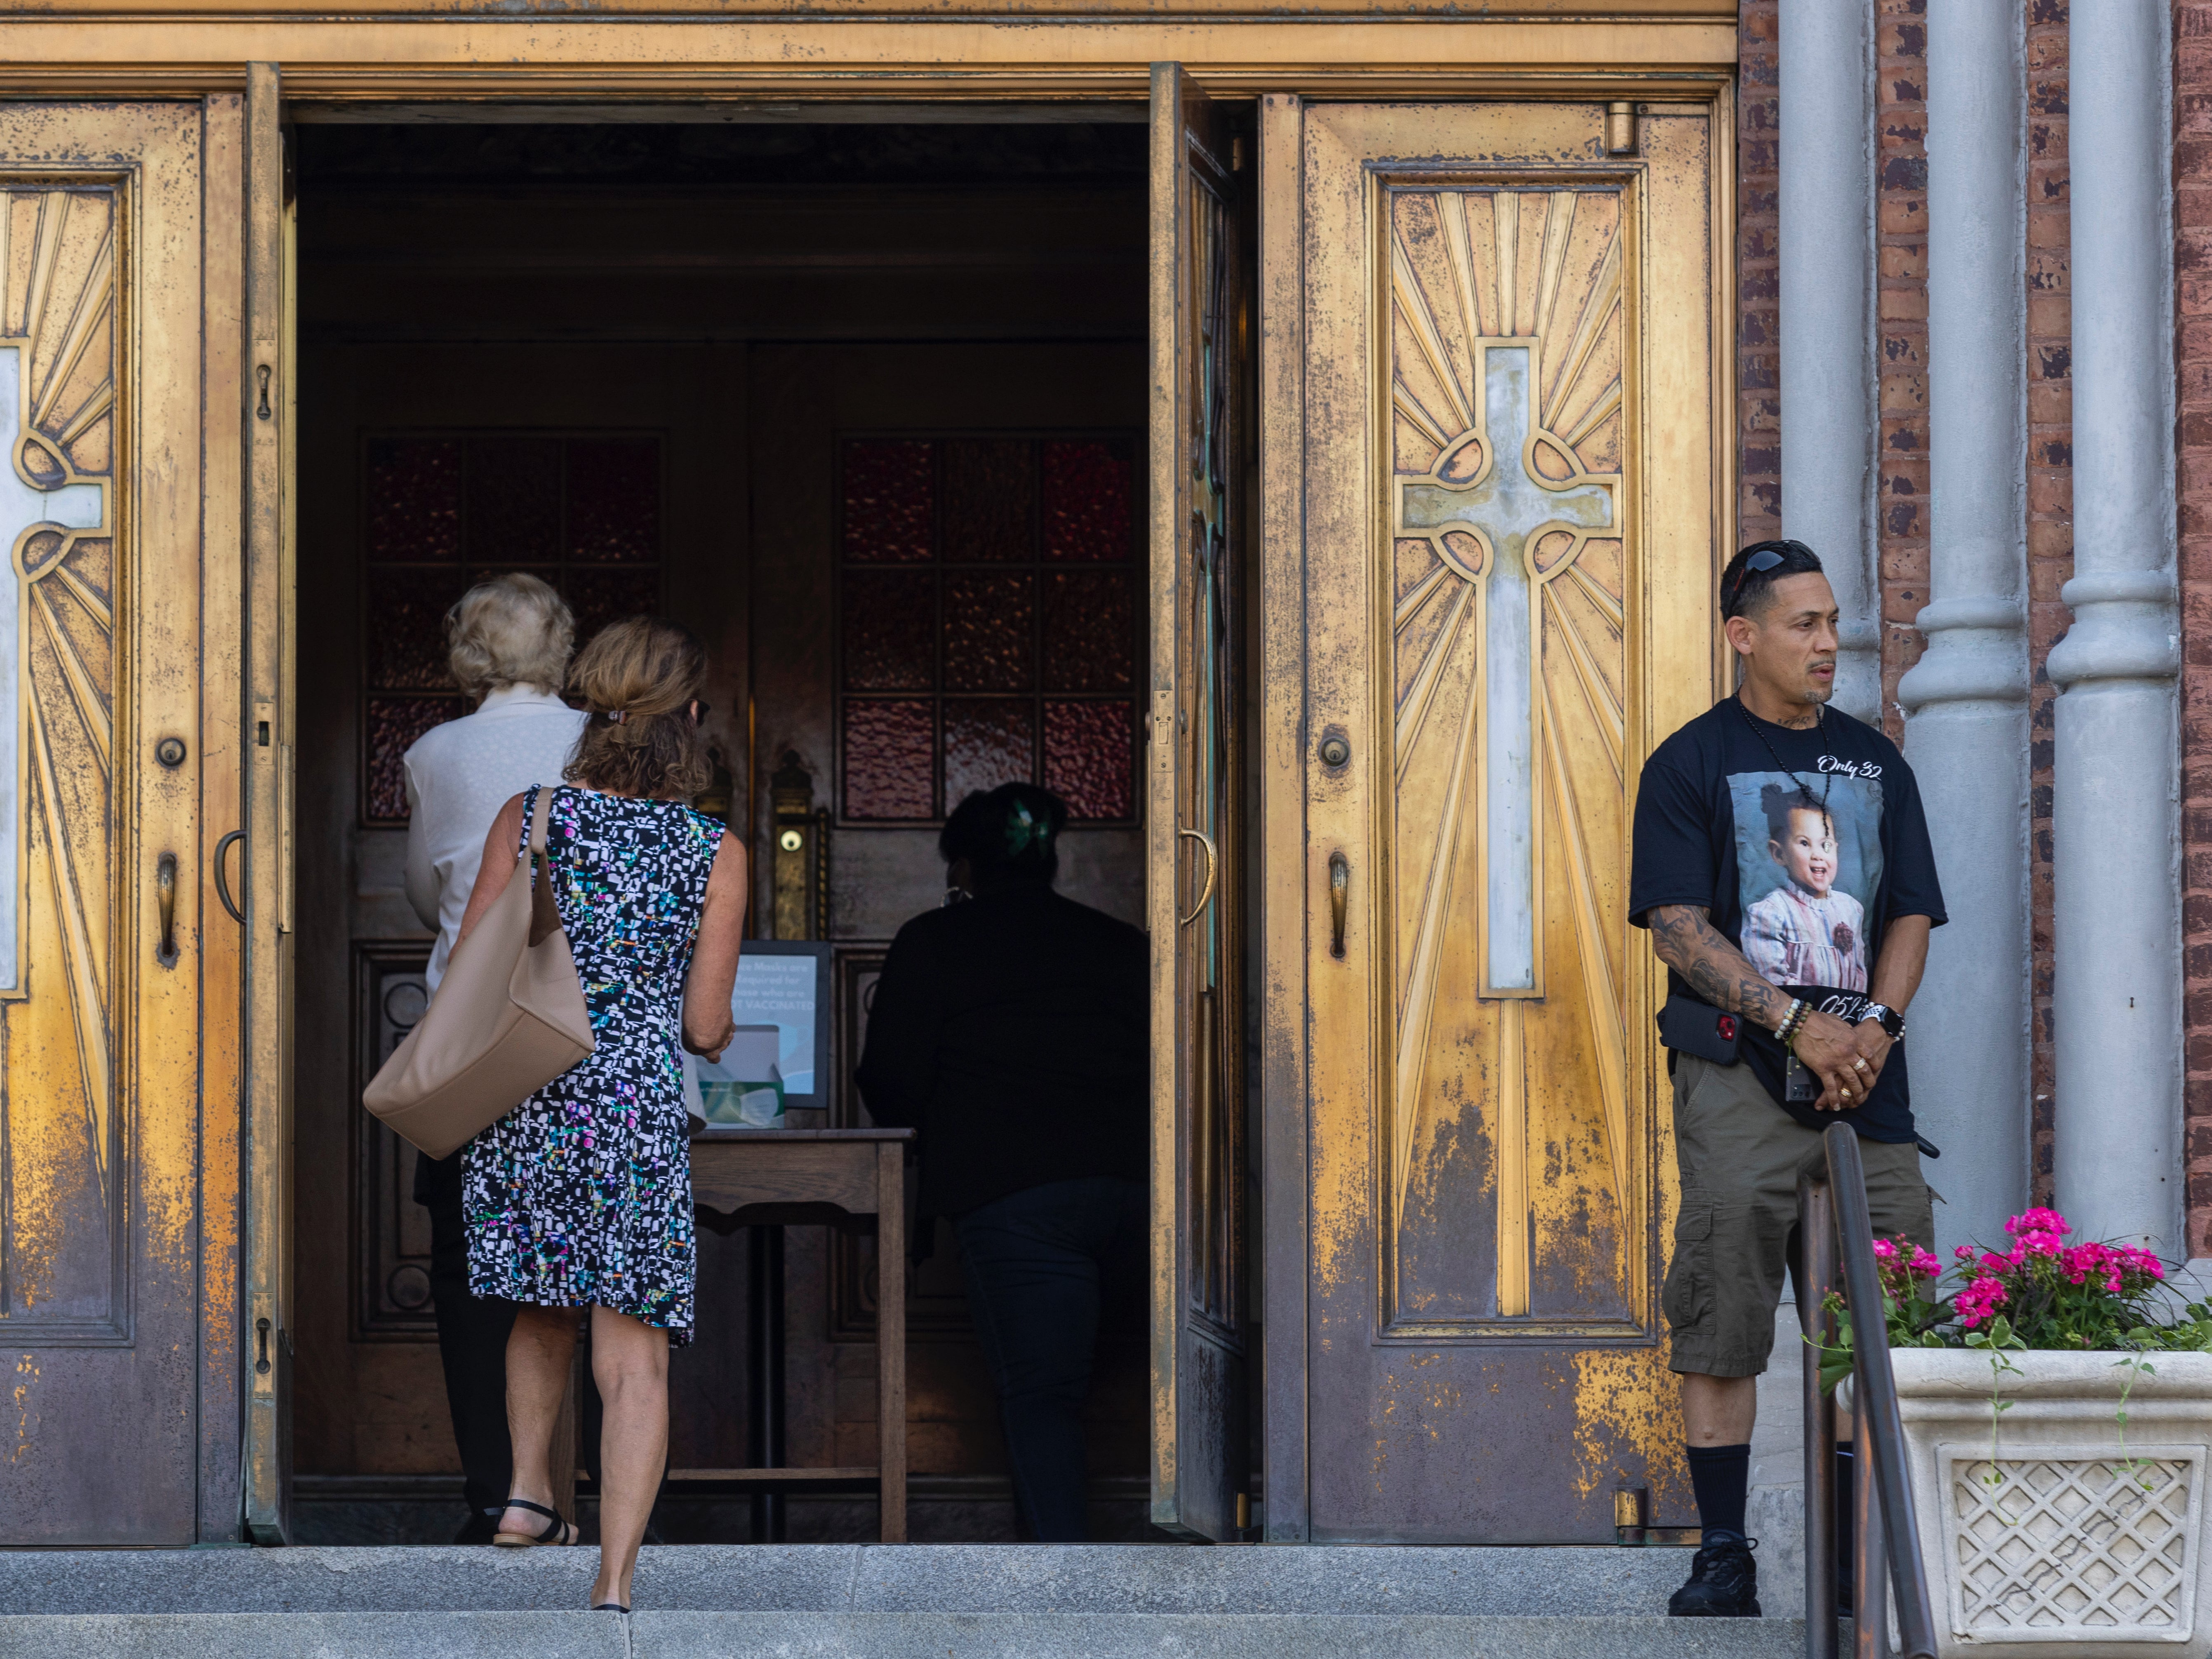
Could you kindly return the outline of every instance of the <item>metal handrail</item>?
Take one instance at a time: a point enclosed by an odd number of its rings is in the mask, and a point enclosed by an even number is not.
[[[1847,1306],[1853,1310],[1856,1432],[1855,1476],[1858,1568],[1852,1581],[1855,1659],[1876,1659],[1887,1652],[1887,1588],[1893,1579],[1899,1591],[1898,1620],[1905,1659],[1936,1659],[1935,1622],[1906,1460],[1899,1405],[1888,1350],[1869,1208],[1856,1133],[1838,1123],[1824,1134],[1826,1168],[1801,1174],[1798,1189],[1802,1271],[1796,1274],[1799,1310],[1805,1335],[1825,1346],[1836,1340],[1832,1318],[1823,1304],[1837,1277],[1838,1241]],[[1804,1349],[1807,1659],[1838,1659],[1835,1568],[1837,1545],[1833,1486],[1836,1405],[1820,1388],[1820,1351],[1809,1342]],[[1889,1572],[1878,1570],[1886,1554]]]

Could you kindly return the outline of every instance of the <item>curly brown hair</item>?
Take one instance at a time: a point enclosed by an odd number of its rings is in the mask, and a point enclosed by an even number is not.
[[[566,781],[592,789],[647,799],[688,800],[706,787],[713,773],[704,740],[689,710],[703,687],[707,666],[706,648],[694,635],[678,624],[647,617],[633,617],[605,627],[576,657],[569,675],[569,689],[582,699],[590,715],[574,757],[562,773]]]

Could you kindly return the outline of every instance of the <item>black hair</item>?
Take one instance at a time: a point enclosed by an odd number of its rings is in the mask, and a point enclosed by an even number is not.
[[[939,854],[948,865],[965,860],[976,877],[987,880],[1009,877],[1049,883],[1058,870],[1058,840],[1069,816],[1067,805],[1050,790],[1024,783],[1007,783],[989,791],[970,793],[948,817],[939,840]]]
[[[1832,834],[1833,824],[1826,809],[1804,786],[1787,787],[1778,784],[1765,784],[1760,788],[1760,805],[1768,826],[1770,840],[1784,843],[1788,839],[1790,814],[1801,810],[1820,813]]]
[[[1720,613],[1723,620],[1740,614],[1755,617],[1766,609],[1768,593],[1776,582],[1797,574],[1822,573],[1821,559],[1803,542],[1792,539],[1771,539],[1753,544],[1741,549],[1725,568],[1720,585]],[[1773,562],[1760,561],[1761,568],[1752,568],[1751,561],[1762,553],[1774,555]]]

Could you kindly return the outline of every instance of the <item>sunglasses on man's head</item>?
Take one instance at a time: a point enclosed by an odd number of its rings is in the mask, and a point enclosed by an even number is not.
[[[1731,583],[1729,591],[1723,599],[1723,613],[1732,616],[1745,585],[1752,573],[1764,573],[1778,568],[1784,562],[1784,556],[1770,549],[1762,549],[1749,556]]]

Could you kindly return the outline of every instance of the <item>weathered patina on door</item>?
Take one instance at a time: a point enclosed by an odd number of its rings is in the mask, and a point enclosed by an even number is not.
[[[0,1328],[10,1385],[0,1459],[0,1544],[186,1544],[236,1510],[238,1449],[233,1367],[236,1142],[230,1126],[202,1115],[201,1006],[236,984],[203,957],[206,832],[202,815],[203,304],[225,287],[221,260],[203,263],[203,188],[210,159],[235,142],[236,100],[153,105],[17,105],[0,112],[0,538],[10,561],[0,586]],[[210,1158],[219,1175],[210,1202],[202,1184]]]
[[[1237,464],[1241,283],[1233,185],[1237,153],[1229,120],[1175,64],[1156,64],[1152,82],[1151,688],[1146,796],[1149,927],[1153,957],[1152,1522],[1217,1540],[1236,1536],[1247,1486],[1242,1042],[1236,708],[1236,550],[1242,529]]]
[[[1677,1412],[1655,1296],[1673,1204],[1650,951],[1625,916],[1631,798],[1643,756],[1713,691],[1709,589],[1729,537],[1718,283],[1727,249],[1714,105],[1647,110],[1627,150],[1609,149],[1603,104],[1312,107],[1299,132],[1307,735],[1310,1229],[1310,1534],[1317,1538],[1486,1542],[1608,1541],[1620,1488],[1648,1488],[1656,1524],[1687,1517]],[[1349,759],[1316,748],[1340,732]]]

